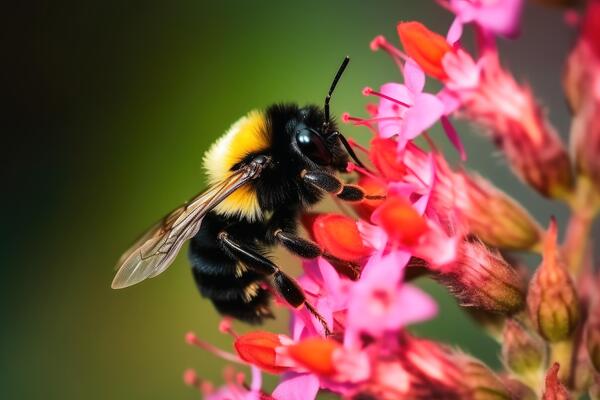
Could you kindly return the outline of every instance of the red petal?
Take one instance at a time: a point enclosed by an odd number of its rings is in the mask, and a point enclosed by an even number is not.
[[[396,150],[397,148],[397,142],[392,138],[386,139],[376,138],[371,141],[370,158],[375,166],[381,173],[385,177],[392,180],[401,180],[406,174],[406,169]]]
[[[338,258],[349,261],[357,261],[371,253],[371,249],[364,245],[355,221],[348,217],[336,214],[326,214],[318,217],[315,221],[313,227],[313,231],[316,239],[319,244],[324,247],[327,252]]]
[[[452,51],[452,47],[443,36],[431,31],[421,23],[417,22],[405,22],[398,24],[397,29],[399,36],[405,51],[424,71],[431,76],[441,80],[447,79],[447,75],[442,65],[442,60],[444,56],[448,51]]]
[[[338,343],[330,339],[314,338],[309,338],[287,348],[289,356],[314,373],[327,376],[333,375],[336,371],[332,357],[335,350],[342,346]]]
[[[261,331],[256,331],[238,337],[234,342],[234,346],[241,359],[258,367],[266,371],[274,373],[279,373],[287,369],[276,365],[276,354],[275,349],[281,345],[278,335],[269,332]]]
[[[390,237],[391,240],[409,246],[416,244],[421,236],[427,231],[427,224],[423,217],[416,211],[408,201],[398,197],[393,197],[387,199],[374,213],[372,217],[373,221],[383,227]]]

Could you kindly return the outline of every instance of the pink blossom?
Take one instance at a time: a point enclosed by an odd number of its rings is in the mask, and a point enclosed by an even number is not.
[[[426,295],[418,289],[401,283],[404,269],[410,257],[409,253],[396,251],[384,256],[378,255],[372,257],[364,268],[361,279],[353,285],[348,306],[347,327],[350,336],[345,339],[352,344],[360,333],[366,333],[375,337],[380,337],[386,332],[393,331],[412,323],[426,320],[434,316],[438,309],[434,302]]]
[[[329,325],[335,329],[336,325],[334,318],[335,313],[345,310],[347,307],[349,280],[341,278],[330,263],[321,257],[316,260],[306,260],[303,265],[305,273],[299,280],[300,283],[309,299],[315,306],[317,310]],[[299,340],[306,337],[316,336],[320,336],[323,328],[321,324],[313,318],[306,308],[293,311],[291,322],[292,339]]]
[[[496,35],[512,38],[516,37],[519,33],[519,22],[523,6],[523,0],[448,0],[446,6],[457,16],[454,25],[460,25],[470,23],[474,23],[486,32]]]
[[[378,109],[377,117],[379,121],[378,126],[381,137],[388,138],[398,134],[398,148],[403,148],[407,141],[416,137],[434,124],[442,116],[444,108],[443,103],[434,95],[423,92],[425,81],[425,75],[419,66],[412,59],[407,59],[404,65],[404,84],[394,83],[384,84],[381,88],[381,93],[386,96],[381,98]],[[406,107],[399,103],[406,103]]]

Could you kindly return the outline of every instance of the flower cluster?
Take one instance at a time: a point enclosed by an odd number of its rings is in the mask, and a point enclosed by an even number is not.
[[[400,22],[397,27],[399,47],[380,35],[371,42],[371,49],[386,51],[399,68],[399,82],[384,83],[378,90],[367,87],[362,93],[377,102],[366,107],[367,118],[344,114],[342,121],[366,128],[373,134],[367,146],[350,141],[356,152],[370,161],[369,169],[350,163],[347,168],[364,190],[373,196],[348,208],[341,204],[339,213],[307,214],[302,218],[307,231],[323,250],[324,257],[303,261],[303,274],[298,281],[312,307],[292,308],[289,333],[255,331],[238,336],[225,319],[220,330],[232,335],[234,352],[223,352],[190,333],[186,340],[233,362],[252,366],[252,382],[246,383],[243,374],[228,371],[226,385],[217,390],[189,371],[184,375],[186,383],[199,389],[207,399],[315,399],[319,391],[328,391],[349,399],[566,399],[588,392],[596,399],[600,390],[600,277],[594,271],[589,235],[600,204],[600,0],[588,0],[581,22],[579,38],[566,62],[565,93],[573,113],[571,157],[528,86],[519,83],[501,63],[495,38],[517,38],[522,0],[438,0],[439,4],[456,16],[445,37],[416,22]],[[573,214],[563,242],[558,241],[559,227],[551,216],[544,230],[519,203],[484,177],[448,163],[427,131],[439,123],[464,162],[467,154],[451,119],[465,118],[499,147],[515,174],[542,196],[569,204]],[[437,305],[429,295],[411,283],[415,276],[428,276],[448,288],[462,306],[496,325],[491,333],[501,342],[504,371],[494,372],[478,360],[443,344],[413,336],[406,327],[436,317]],[[520,250],[540,254],[541,264],[532,273],[517,261]],[[477,39],[476,52],[470,52],[460,44],[465,25],[471,25]],[[261,389],[261,371],[281,376],[278,385],[270,394]],[[435,93],[425,91],[427,77],[438,82],[441,89]]]

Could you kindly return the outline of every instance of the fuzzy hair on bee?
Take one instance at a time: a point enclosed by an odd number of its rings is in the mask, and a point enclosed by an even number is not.
[[[331,117],[329,107],[331,96],[350,59],[345,58],[332,83],[323,108],[312,104],[302,107],[294,103],[276,104],[261,110],[251,111],[236,122],[210,148],[204,156],[203,162],[209,188],[184,205],[176,209],[156,224],[121,257],[112,287],[123,288],[156,276],[169,267],[185,241],[190,240],[189,255],[193,276],[202,296],[211,300],[219,313],[251,323],[259,323],[271,316],[270,299],[274,291],[293,307],[305,307],[322,323],[325,333],[330,333],[327,324],[306,298],[299,284],[269,258],[268,251],[278,244],[304,258],[327,257],[335,265],[357,277],[358,266],[327,254],[315,243],[298,235],[297,228],[301,214],[328,193],[347,201],[360,201],[378,196],[369,196],[358,186],[344,184],[336,175],[345,172],[350,159],[363,166]]]

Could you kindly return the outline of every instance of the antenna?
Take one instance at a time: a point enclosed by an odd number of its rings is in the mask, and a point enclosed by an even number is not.
[[[324,105],[325,115],[325,122],[324,124],[326,128],[329,124],[330,120],[330,111],[329,106],[332,95],[336,87],[338,82],[345,70],[349,63],[350,59],[347,55],[344,59],[337,72],[330,87],[328,94],[325,99]]]

